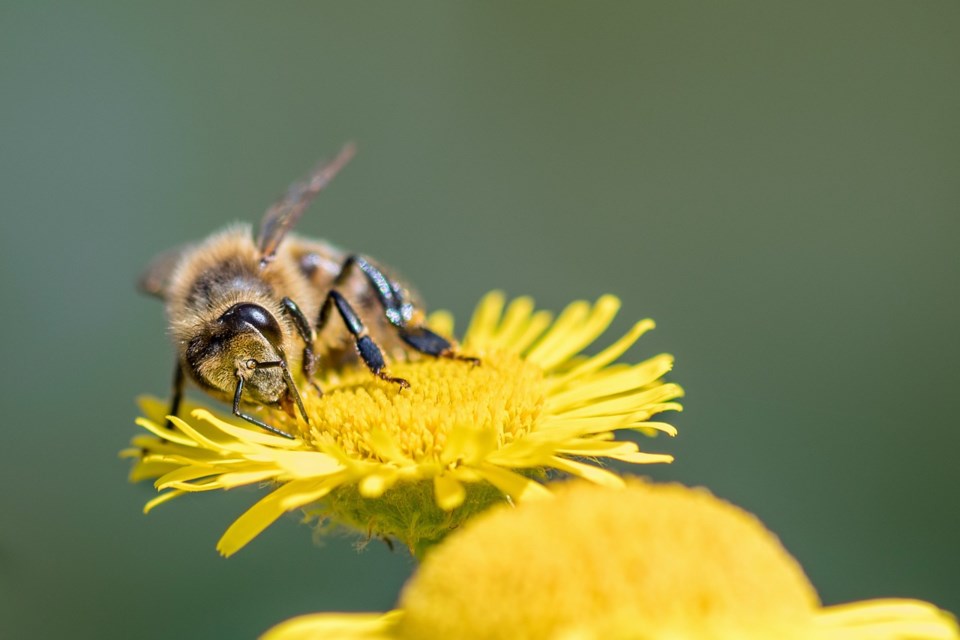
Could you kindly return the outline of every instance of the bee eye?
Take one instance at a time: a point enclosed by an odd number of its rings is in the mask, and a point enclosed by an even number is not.
[[[280,346],[282,339],[282,332],[280,327],[273,315],[260,305],[249,303],[239,303],[229,309],[220,317],[219,321],[237,330],[242,329],[244,324],[259,331],[273,346]]]

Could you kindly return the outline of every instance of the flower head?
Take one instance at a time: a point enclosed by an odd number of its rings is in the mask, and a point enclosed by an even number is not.
[[[227,531],[217,547],[225,556],[235,552],[286,511],[309,506],[311,513],[370,534],[396,538],[418,552],[492,504],[507,500],[518,502],[550,495],[540,480],[554,470],[617,488],[623,480],[595,463],[602,458],[639,463],[670,462],[670,455],[643,453],[633,441],[615,440],[615,430],[675,434],[672,425],[650,420],[658,412],[681,409],[675,400],[683,394],[679,386],[660,379],[672,367],[672,356],[660,355],[636,365],[613,364],[653,323],[649,319],[637,323],[621,338],[592,357],[579,354],[609,326],[620,305],[614,296],[602,296],[594,305],[575,301],[553,323],[549,312],[535,311],[530,298],[517,298],[506,307],[502,293],[491,293],[481,302],[463,339],[463,352],[481,358],[478,366],[447,358],[393,362],[390,372],[411,382],[402,392],[358,366],[324,371],[318,381],[325,392],[322,397],[305,384],[302,394],[310,425],[264,407],[261,418],[299,436],[290,441],[201,408],[194,408],[187,419],[172,418],[173,431],[163,427],[163,407],[157,400],[144,403],[146,415],[137,422],[154,435],[138,436],[125,454],[136,458],[132,479],[154,478],[161,494],[147,505],[147,509],[186,492],[208,491],[266,482],[280,485],[240,517]],[[431,317],[431,326],[439,332],[452,334],[452,319],[442,312]]]
[[[295,618],[269,631],[263,640],[299,640],[328,637],[373,640],[406,640],[429,638],[548,640],[959,640],[960,632],[953,617],[926,603],[907,600],[880,600],[824,608],[799,565],[756,517],[703,491],[676,485],[659,485],[633,480],[620,490],[573,481],[556,492],[556,500],[496,509],[482,515],[432,549],[401,595],[398,609],[387,614],[318,614]]]

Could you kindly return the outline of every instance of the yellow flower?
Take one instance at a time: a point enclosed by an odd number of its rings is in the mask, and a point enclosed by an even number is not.
[[[490,510],[432,549],[403,591],[397,610],[384,614],[316,614],[294,618],[270,630],[262,640],[305,640],[324,637],[351,640],[509,639],[518,640],[959,640],[960,632],[952,616],[927,603],[909,600],[878,600],[824,608],[799,565],[755,516],[712,496],[707,490],[632,480],[621,490],[572,481],[556,491],[556,500]]]
[[[446,358],[393,362],[389,373],[409,380],[411,387],[401,391],[358,366],[323,373],[318,381],[326,393],[321,397],[304,384],[303,400],[311,423],[297,422],[279,411],[261,410],[261,418],[299,437],[292,441],[198,407],[189,412],[191,419],[173,419],[174,431],[164,428],[163,403],[148,400],[138,424],[154,434],[137,436],[124,455],[137,459],[131,474],[133,481],[154,478],[161,494],[145,506],[147,510],[183,493],[214,490],[267,482],[280,485],[235,521],[217,545],[224,556],[236,552],[286,511],[307,507],[319,518],[355,527],[366,534],[397,538],[418,554],[471,516],[499,501],[518,502],[551,495],[539,480],[555,470],[614,488],[623,484],[620,477],[594,464],[604,458],[636,463],[671,462],[672,456],[640,452],[635,442],[614,440],[616,430],[675,434],[673,426],[649,420],[659,412],[679,409],[680,386],[660,380],[672,368],[672,356],[660,355],[636,365],[611,364],[654,324],[649,319],[636,323],[623,337],[590,358],[579,354],[607,328],[620,306],[616,297],[603,296],[593,305],[581,301],[570,304],[554,322],[548,312],[535,311],[531,298],[516,298],[506,308],[503,295],[495,291],[480,302],[463,340],[462,352],[481,359],[480,366]],[[453,330],[450,314],[440,313],[431,317],[431,327],[449,335]]]

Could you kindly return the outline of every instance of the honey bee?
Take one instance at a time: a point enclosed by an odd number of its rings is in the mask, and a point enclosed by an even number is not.
[[[479,360],[459,354],[451,341],[426,328],[418,298],[409,288],[368,257],[344,251],[324,241],[307,239],[289,233],[308,205],[354,155],[354,146],[347,144],[333,160],[318,167],[304,182],[294,184],[264,215],[255,240],[250,225],[233,225],[197,244],[182,245],[157,257],[138,281],[140,290],[163,299],[177,356],[169,415],[178,415],[187,376],[208,394],[232,404],[233,414],[280,436],[293,436],[247,413],[244,409],[256,405],[279,407],[293,418],[296,410],[309,423],[295,377],[319,389],[313,379],[319,366],[337,366],[357,357],[375,376],[406,389],[410,382],[389,374],[385,354],[409,352],[456,359],[479,365]],[[335,312],[343,322],[329,322]]]

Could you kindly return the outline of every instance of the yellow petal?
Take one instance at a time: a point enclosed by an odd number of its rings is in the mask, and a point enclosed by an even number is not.
[[[398,442],[384,428],[373,428],[370,431],[367,441],[376,454],[384,460],[400,464],[409,464],[413,462],[408,456],[404,454]]]
[[[825,608],[816,615],[816,624],[821,632],[817,640],[957,640],[960,636],[960,629],[952,615],[926,602],[903,599],[886,599],[851,603]]]
[[[223,556],[230,556],[245,545],[284,513],[291,510],[318,500],[339,484],[345,479],[339,475],[319,480],[294,480],[284,485],[256,503],[231,525],[218,542],[217,549]]]
[[[147,395],[143,395],[136,398],[136,402],[143,414],[151,421],[155,423],[162,423],[169,412],[170,402],[166,400],[162,400],[154,396]]]
[[[176,427],[193,441],[195,447],[197,445],[206,449],[217,452],[223,451],[236,452],[237,447],[225,442],[214,440],[201,432],[201,423],[197,423],[196,427],[177,417],[171,416],[168,418]],[[241,447],[245,449],[249,447]]]
[[[524,333],[531,320],[531,316],[534,310],[534,300],[529,296],[515,298],[508,306],[492,340],[497,346],[508,346],[513,347],[514,340]]]
[[[450,312],[443,310],[438,310],[429,314],[426,323],[431,330],[443,336],[450,336],[454,335],[455,322],[454,317]]]
[[[641,409],[662,401],[683,396],[683,391],[678,385],[667,383],[642,392],[601,400],[597,400],[575,409],[564,411],[564,417],[610,416],[637,412]]]
[[[475,469],[477,473],[507,495],[518,501],[523,501],[535,499],[552,497],[548,489],[535,481],[519,474],[493,465],[487,464]]]
[[[459,481],[449,475],[442,474],[434,477],[434,489],[435,499],[438,506],[445,511],[451,511],[461,505],[465,499],[466,493],[464,485]]]
[[[611,295],[604,295],[596,302],[581,326],[577,328],[559,344],[549,346],[549,352],[538,356],[530,355],[546,370],[550,370],[564,362],[590,344],[607,329],[620,307],[619,299]]]
[[[360,482],[358,488],[361,495],[367,498],[376,498],[381,496],[398,480],[398,475],[395,470],[386,469],[382,469],[378,472],[365,476]]]
[[[610,364],[624,353],[645,333],[655,327],[654,321],[650,319],[645,319],[636,323],[625,335],[596,355],[587,359],[570,370],[557,378],[553,384],[559,387],[570,380],[590,374]],[[672,361],[672,356],[663,354],[657,358],[668,358]]]
[[[299,439],[292,439],[269,433],[259,427],[253,426],[249,428],[236,426],[219,418],[206,409],[196,409],[190,413],[196,419],[205,421],[231,437],[240,441],[272,447],[285,448],[295,448],[303,445]]]
[[[528,323],[519,334],[514,341],[507,345],[512,352],[517,353],[522,353],[526,351],[531,344],[533,344],[550,325],[553,319],[553,314],[547,311],[542,310],[534,313],[531,317]]]
[[[178,490],[171,490],[159,495],[146,503],[143,509],[143,514],[147,514],[155,507],[181,495],[185,492]]]
[[[556,446],[556,453],[585,457],[609,458],[636,464],[669,463],[675,459],[672,455],[666,454],[647,453],[626,447],[616,447],[607,449],[589,444],[578,444],[582,442],[592,443],[596,441],[590,440],[582,441],[574,439]],[[623,443],[618,441],[610,444],[618,445]]]
[[[564,443],[557,448],[557,452],[582,457],[607,457],[617,455],[624,455],[637,452],[639,447],[636,443],[628,441],[600,441],[593,439],[575,439]]]
[[[505,301],[505,297],[502,291],[492,291],[484,296],[475,311],[468,327],[464,342],[465,347],[469,347],[490,341],[496,330]]]
[[[539,439],[528,437],[510,443],[486,456],[485,460],[490,463],[504,467],[526,468],[543,466],[553,454],[558,443],[553,439]]]
[[[678,433],[676,428],[668,423],[660,422],[641,421],[631,422],[622,428],[641,431],[647,435],[653,435],[657,432],[663,432],[674,438]]]
[[[339,640],[389,640],[395,636],[391,633],[402,616],[402,611],[393,611],[385,614],[371,613],[324,613],[304,615],[286,621],[268,630],[259,640],[318,640],[322,639]]]
[[[318,451],[282,451],[272,450],[259,456],[250,456],[256,459],[268,459],[276,463],[285,472],[295,478],[313,478],[330,475],[343,470],[344,466],[334,457]]]
[[[485,459],[490,452],[495,450],[497,446],[497,434],[491,429],[477,429],[463,425],[452,428],[448,436],[446,445],[441,455],[441,462],[445,465],[457,463],[463,463],[473,465],[478,463]]]
[[[549,465],[557,469],[585,479],[596,484],[617,489],[624,487],[624,482],[621,477],[605,469],[560,457],[555,455],[550,461]]]
[[[159,491],[175,485],[180,485],[190,481],[219,474],[219,470],[206,466],[187,466],[181,467],[162,476],[155,481],[155,486]],[[179,488],[189,491],[190,487],[187,485]]]
[[[668,362],[664,362],[664,366],[658,369],[652,369],[643,364],[628,368],[615,374],[598,378],[594,380],[551,395],[548,405],[552,411],[556,412],[585,403],[590,403],[602,398],[608,397],[640,389],[654,381],[668,371],[670,366]],[[648,403],[654,401],[647,399],[642,393],[631,396],[641,402]],[[669,386],[665,384],[653,388],[658,389]]]
[[[277,469],[273,468],[266,468],[266,469],[237,472],[224,473],[217,477],[215,483],[218,488],[226,490],[237,487],[264,482],[270,480],[275,479],[279,473]]]
[[[169,429],[145,418],[137,418],[135,421],[136,424],[153,433],[162,439],[177,443],[183,446],[196,447],[196,443],[191,439],[174,429]]]
[[[581,300],[572,303],[567,306],[545,334],[530,351],[526,353],[525,359],[537,364],[541,364],[541,360],[547,359],[552,351],[561,345],[587,316],[590,310],[590,306],[588,302]]]
[[[174,469],[179,468],[179,465],[165,462],[151,461],[147,462],[141,461],[134,465],[131,469],[129,476],[130,482],[138,482],[153,478],[157,478]]]

